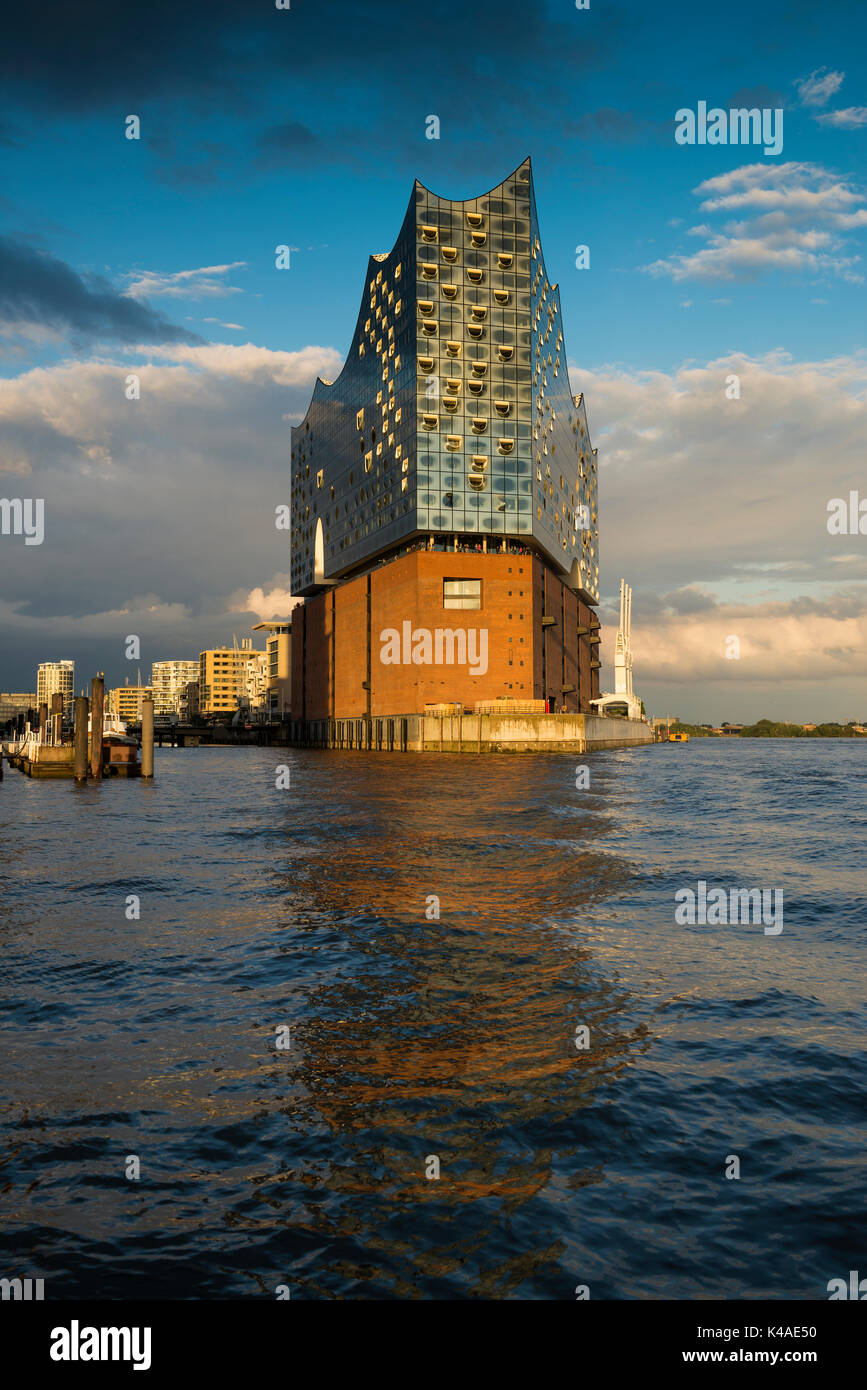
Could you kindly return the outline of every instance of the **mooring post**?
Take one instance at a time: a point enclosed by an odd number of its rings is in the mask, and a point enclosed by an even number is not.
[[[92,678],[91,709],[91,774],[95,781],[101,781],[103,772],[104,691],[103,673]]]
[[[62,693],[58,692],[54,692],[51,697],[51,740],[53,745],[58,746],[62,743],[62,732],[63,698]]]
[[[74,777],[77,784],[85,783],[87,779],[88,753],[88,717],[89,707],[87,698],[83,696],[76,698],[74,716]]]
[[[48,718],[48,706],[46,702],[42,702],[39,706],[39,728],[40,742],[45,742],[46,738],[46,730]]]
[[[142,700],[141,711],[141,735],[142,739],[141,752],[141,774],[143,778],[152,779],[154,774],[154,702],[150,697]]]

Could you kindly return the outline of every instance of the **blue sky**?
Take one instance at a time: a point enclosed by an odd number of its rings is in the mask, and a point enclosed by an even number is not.
[[[713,718],[757,715],[788,696],[787,713],[855,716],[864,673],[854,650],[863,635],[864,537],[834,551],[821,514],[826,499],[867,482],[863,465],[867,95],[867,19],[857,6],[739,3],[712,12],[685,4],[478,4],[471,12],[447,3],[317,4],[294,0],[290,11],[230,4],[49,7],[11,17],[0,58],[0,373],[7,383],[0,453],[0,491],[30,495],[41,477],[55,557],[0,547],[7,615],[0,688],[26,687],[35,655],[64,636],[86,662],[97,660],[105,614],[154,615],[151,642],[183,643],[179,656],[225,636],[244,593],[279,594],[288,565],[252,507],[282,500],[290,420],[302,412],[316,371],[344,355],[356,318],[367,254],[393,245],[415,178],[450,197],[485,191],[531,154],[547,269],[560,284],[573,389],[584,389],[600,458],[602,591],[613,596],[628,564],[633,587],[637,686],[644,632],[649,699]],[[196,565],[166,564],[179,545],[168,520],[136,496],[150,548],[126,536],[126,586],[102,597],[91,572],[80,578],[89,510],[99,512],[108,491],[131,499],[145,460],[163,497],[181,457],[189,494],[183,529]],[[784,151],[774,158],[751,146],[675,144],[674,112],[697,105],[783,108]],[[753,669],[694,665],[680,674],[655,644],[663,630],[682,651],[686,625],[700,643],[695,612],[719,610],[757,635]],[[804,597],[829,606],[816,625],[841,624],[828,667],[800,673],[765,644]],[[116,420],[107,379],[148,366],[160,414],[136,440]],[[735,361],[762,392],[717,418],[710,401]],[[243,530],[227,562],[220,515],[201,496],[222,487]],[[798,421],[801,463],[793,462],[791,411],[814,396],[819,409]],[[194,534],[197,518],[221,551],[218,567]],[[203,423],[206,397],[213,415],[235,403],[227,429]],[[113,498],[100,532],[130,524]],[[86,420],[56,422],[92,391]],[[274,269],[276,245],[293,246],[291,270]],[[590,270],[575,269],[576,245],[590,245]],[[141,140],[124,138],[127,115],[141,118]],[[424,138],[428,115],[440,117],[440,140]],[[105,655],[110,680],[125,671]],[[674,391],[667,418],[657,404]]]

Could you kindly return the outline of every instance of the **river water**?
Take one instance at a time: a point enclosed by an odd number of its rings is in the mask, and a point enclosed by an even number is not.
[[[113,781],[98,788],[29,780],[10,768],[0,786],[2,1105],[0,1113],[0,1275],[44,1278],[46,1298],[274,1298],[281,1284],[296,1298],[573,1298],[581,1285],[595,1298],[827,1298],[827,1281],[866,1269],[863,1146],[867,747],[851,741],[693,740],[690,744],[576,756],[423,756],[238,748],[157,750],[155,783]],[[713,886],[783,890],[784,930],[774,936],[759,924],[678,925],[674,893],[702,880]],[[589,767],[589,787],[576,788],[576,763]]]

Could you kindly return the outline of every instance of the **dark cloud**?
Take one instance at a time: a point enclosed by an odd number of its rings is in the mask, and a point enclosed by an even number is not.
[[[300,122],[288,122],[266,129],[259,138],[256,163],[259,167],[271,169],[296,166],[300,164],[322,163],[328,157],[321,138]]]
[[[505,75],[527,95],[539,88],[538,71],[548,71],[546,90],[537,92],[540,102],[550,101],[550,70],[543,65],[556,61],[573,74],[599,60],[596,14],[579,14],[558,2],[529,7],[520,0],[505,0],[481,6],[473,25],[485,39],[475,42],[471,30],[463,34],[453,0],[427,0],[423,14],[408,10],[404,0],[300,0],[288,10],[278,10],[272,1],[259,7],[241,6],[234,0],[149,0],[146,11],[111,0],[82,0],[77,5],[51,5],[49,18],[40,7],[14,6],[5,17],[0,59],[1,87],[40,113],[48,109],[98,110],[113,107],[143,115],[139,107],[154,98],[194,98],[246,110],[270,75],[283,81],[290,75],[294,86],[354,84],[369,95],[374,85],[400,86],[425,102],[420,80],[435,74],[439,99],[462,97],[469,111],[479,106],[479,82],[502,94]],[[634,33],[636,20],[608,10],[605,44],[620,45],[625,32]]]
[[[631,112],[612,107],[605,107],[582,115],[575,124],[576,133],[585,138],[609,140],[613,141],[634,139],[639,133],[640,126]]]
[[[784,93],[770,87],[766,84],[760,84],[756,86],[740,88],[730,97],[727,105],[728,109],[752,108],[765,109],[775,109],[787,107],[790,103],[791,98]]]
[[[668,609],[678,614],[685,615],[712,611],[718,606],[714,598],[698,589],[693,587],[688,587],[667,593],[662,596],[662,601]]]
[[[199,343],[201,338],[161,317],[142,302],[122,295],[104,278],[95,276],[85,279],[64,262],[21,242],[0,236],[0,320],[13,329],[16,325],[35,324],[85,339],[101,339],[131,343]]]

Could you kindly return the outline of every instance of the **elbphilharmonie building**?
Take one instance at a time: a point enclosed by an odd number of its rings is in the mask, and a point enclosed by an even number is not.
[[[407,621],[433,623],[431,576],[443,573],[436,607],[473,609],[503,645],[470,690],[455,672],[395,687],[382,697],[389,706],[418,708],[431,699],[480,697],[548,700],[557,708],[585,709],[598,690],[598,623],[591,609],[598,601],[597,461],[590,440],[583,398],[570,388],[558,288],[547,275],[542,251],[529,158],[504,182],[473,200],[449,201],[417,183],[393,250],[369,258],[358,317],[346,363],[336,382],[317,381],[306,416],[291,433],[292,592],[305,597],[302,624],[321,610],[333,648],[339,607],[353,602],[342,590],[412,555],[415,579],[403,597]],[[377,705],[376,691],[363,696],[340,677],[336,650],[327,661],[311,648],[307,653],[314,674],[296,671],[315,708],[326,714],[368,712]],[[526,591],[506,585],[516,555],[527,558]],[[539,630],[529,610],[539,586]],[[507,631],[509,622],[527,622],[520,631]]]

